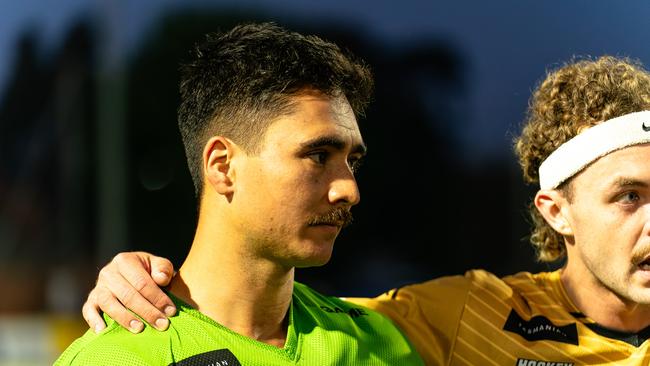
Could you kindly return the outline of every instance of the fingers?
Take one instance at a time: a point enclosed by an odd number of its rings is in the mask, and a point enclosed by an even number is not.
[[[111,293],[104,288],[94,288],[88,298],[82,309],[87,322],[90,324],[95,313],[99,315],[97,306],[92,304],[96,303],[101,304],[102,310],[108,314],[114,320],[123,327],[134,333],[140,333],[144,328],[144,324],[130,313]],[[97,334],[106,327],[98,327],[95,321],[93,328]],[[103,319],[99,316],[102,321],[102,325],[104,324]]]
[[[96,327],[98,322],[95,313],[102,310],[122,326],[136,333],[143,329],[143,323],[126,308],[128,308],[158,330],[166,330],[170,324],[167,316],[175,315],[176,309],[172,302],[157,285],[150,275],[151,268],[149,258],[154,257],[144,252],[119,253],[111,262],[102,268],[99,274],[96,286],[91,292],[82,310],[87,318],[87,322],[94,322],[91,326]],[[154,262],[160,272],[171,271],[172,263],[165,263],[166,259],[160,258]]]
[[[168,259],[161,257],[150,255],[149,260],[152,277],[157,284],[157,285],[162,287],[167,286],[170,282],[174,274],[173,269],[173,264]]]
[[[128,308],[148,323],[158,330],[165,330],[168,326],[168,321],[165,314],[158,309],[144,294],[154,299],[154,303],[163,303],[163,296],[173,305],[166,305],[163,309],[174,305],[157,286],[149,276],[147,272],[126,270],[120,266],[121,273],[110,271],[101,270],[96,288],[97,294],[96,298],[102,310],[115,319],[124,319],[124,321],[118,321],[123,327],[132,328],[130,320],[138,320],[135,316],[126,310]],[[155,297],[149,293],[151,287],[155,288],[162,296]],[[128,313],[129,321],[125,321]]]
[[[173,264],[165,258],[155,256],[145,252],[134,252],[132,253],[122,253],[115,257],[114,261],[119,265],[119,272],[146,301],[167,316],[172,316],[176,313],[176,309],[172,301],[162,290],[159,286],[165,286],[169,284],[173,276]],[[140,308],[139,304],[131,303],[129,295],[135,296],[134,301],[140,301],[139,297],[131,293],[126,293],[123,297],[119,297],[124,304],[138,315],[145,317],[145,311],[152,311],[144,307]],[[127,254],[133,254],[136,256],[127,256]],[[149,318],[144,319],[150,323]]]
[[[89,327],[95,331],[95,333],[98,333],[105,329],[106,325],[103,318],[100,313],[100,309],[95,305],[96,301],[90,301],[91,297],[93,300],[96,292],[97,291],[93,290],[89,293],[88,300],[84,304],[82,308],[82,314]]]

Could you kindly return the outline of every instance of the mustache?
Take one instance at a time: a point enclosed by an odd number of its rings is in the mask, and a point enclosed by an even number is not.
[[[639,265],[644,262],[646,258],[647,260],[650,256],[650,246],[645,246],[634,251],[632,257],[632,261],[635,265]]]
[[[312,226],[319,225],[331,225],[343,227],[347,227],[351,224],[353,220],[353,215],[348,209],[340,207],[332,210],[324,214],[318,215],[312,218],[308,221],[308,225]]]

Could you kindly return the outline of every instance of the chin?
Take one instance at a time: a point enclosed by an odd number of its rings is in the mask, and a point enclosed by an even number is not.
[[[328,263],[331,258],[331,253],[330,255],[316,256],[311,257],[307,258],[303,258],[300,260],[298,260],[295,266],[297,268],[320,267]]]
[[[617,291],[623,297],[635,303],[643,305],[650,305],[650,277],[648,271],[643,271],[642,273],[638,273],[626,282],[626,288],[621,286],[621,291]]]
[[[646,289],[638,289],[634,291],[629,291],[626,297],[629,300],[634,303],[641,305],[646,305],[644,306],[650,305],[650,289],[644,288]]]
[[[294,266],[297,268],[315,267],[319,267],[324,265],[328,263],[331,258],[332,254],[333,247],[333,243],[328,245],[319,245],[311,244],[311,247],[308,253],[303,253],[295,258],[295,262]]]

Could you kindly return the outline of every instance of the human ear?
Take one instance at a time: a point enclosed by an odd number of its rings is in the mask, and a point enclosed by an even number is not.
[[[234,173],[231,167],[231,162],[234,149],[234,144],[229,140],[222,136],[213,136],[208,141],[205,146],[203,153],[203,171],[206,182],[206,184],[213,188],[216,193],[227,196],[233,194],[233,179]]]
[[[563,236],[569,236],[573,235],[573,231],[567,216],[567,211],[568,203],[564,197],[556,190],[539,190],[534,199],[534,203],[537,209],[552,228]]]

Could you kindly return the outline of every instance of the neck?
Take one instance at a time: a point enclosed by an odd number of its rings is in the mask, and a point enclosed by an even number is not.
[[[214,223],[207,225],[199,219],[196,235],[189,254],[170,285],[169,290],[184,301],[222,325],[242,335],[279,347],[283,347],[286,339],[287,319],[293,291],[294,268],[287,268],[271,261],[248,253],[243,242],[230,233],[215,227]]]
[[[581,312],[602,326],[616,331],[636,333],[650,325],[650,307],[622,298],[599,281],[590,272],[582,263],[577,264],[569,260],[563,269],[560,277],[563,285],[569,297]]]

